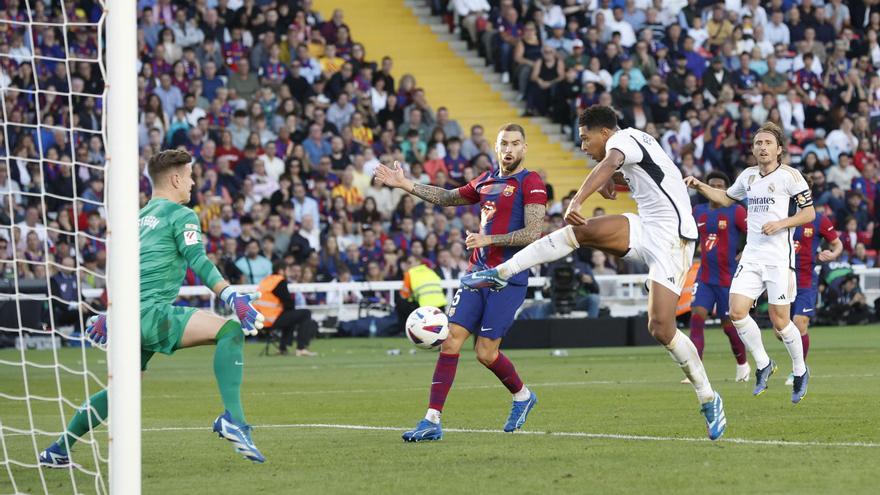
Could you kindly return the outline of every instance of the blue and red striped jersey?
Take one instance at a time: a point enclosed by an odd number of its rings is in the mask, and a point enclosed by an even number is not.
[[[723,287],[729,287],[737,266],[736,257],[740,242],[741,236],[747,232],[746,211],[744,207],[738,204],[714,209],[708,203],[695,206],[692,214],[696,220],[701,244],[701,262],[697,279],[702,283],[717,285]]]
[[[524,170],[510,176],[501,176],[499,171],[485,172],[475,179],[458,189],[460,196],[474,204],[479,203],[481,207],[481,234],[506,234],[524,228],[525,224],[525,204],[546,204],[547,199],[546,187],[537,173]],[[509,259],[523,247],[486,246],[472,251],[469,271],[481,270],[494,267]],[[529,272],[523,271],[510,279],[511,284],[526,285]]]
[[[795,243],[795,265],[798,288],[812,288],[817,286],[818,275],[814,269],[817,255],[821,246],[820,236],[830,243],[839,238],[831,220],[821,213],[817,213],[815,219],[811,222],[797,227],[794,232],[793,239]]]

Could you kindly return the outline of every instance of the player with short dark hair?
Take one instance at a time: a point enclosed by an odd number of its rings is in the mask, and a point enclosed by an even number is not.
[[[155,352],[171,355],[179,349],[205,345],[216,345],[213,364],[215,376],[225,410],[214,422],[213,429],[220,437],[232,442],[236,451],[251,461],[262,463],[265,459],[251,439],[251,427],[246,423],[240,397],[243,369],[243,347],[245,334],[254,336],[263,325],[263,317],[250,302],[260,294],[243,295],[236,292],[207,257],[202,239],[199,217],[185,205],[190,199],[194,181],[192,175],[192,156],[185,151],[165,150],[151,157],[148,168],[154,187],[152,199],[139,213],[141,365],[143,371]],[[65,468],[72,465],[69,453],[70,447],[85,434],[107,418],[107,388],[92,396],[76,413],[60,438],[40,454],[39,461],[44,467]],[[188,266],[227,306],[238,319],[228,319],[204,310],[174,305],[186,274]],[[87,328],[88,337],[99,346],[106,343],[108,330],[106,316],[100,315],[90,319]]]
[[[730,288],[730,317],[741,339],[755,360],[756,370],[756,385],[752,392],[754,396],[760,395],[767,389],[770,377],[777,369],[776,363],[769,358],[763,345],[760,328],[749,313],[756,299],[766,290],[768,299],[770,320],[777,334],[782,340],[792,360],[792,371],[795,376],[790,401],[798,404],[806,394],[810,373],[805,363],[800,333],[790,318],[790,307],[796,296],[795,253],[792,235],[795,227],[812,222],[816,218],[811,191],[800,172],[782,162],[785,150],[783,129],[771,122],[766,122],[752,137],[752,151],[758,165],[745,169],[727,190],[713,188],[693,177],[686,178],[685,183],[710,200],[726,206],[745,199],[748,206],[748,229],[747,240]],[[789,210],[792,200],[797,207],[797,213],[790,215]]]
[[[538,174],[525,169],[523,164],[527,150],[524,129],[516,124],[506,124],[500,128],[494,146],[500,169],[483,174],[461,187],[450,190],[418,183],[406,178],[396,162],[394,169],[380,165],[376,171],[376,178],[387,186],[400,188],[431,203],[443,206],[467,205],[479,203],[481,207],[481,231],[467,233],[466,246],[472,249],[470,271],[494,267],[507,260],[525,246],[540,236],[546,209],[547,194],[545,186]],[[528,273],[521,273],[511,279],[509,286],[501,290],[463,288],[457,291],[448,312],[450,331],[448,339],[442,343],[432,382],[428,410],[424,419],[413,429],[403,434],[403,440],[410,442],[442,439],[440,416],[456,372],[460,348],[472,333],[476,338],[475,348],[478,360],[495,374],[513,396],[511,411],[503,428],[507,433],[521,428],[537,401],[537,396],[524,385],[513,364],[499,349],[503,338],[513,323],[516,311],[524,301],[527,291]]]
[[[471,274],[462,279],[462,283],[471,287],[504,287],[531,267],[565,257],[579,247],[591,247],[611,254],[644,262],[649,266],[648,328],[652,336],[667,349],[670,355],[693,385],[705,419],[708,437],[713,440],[721,437],[727,425],[721,396],[713,390],[695,346],[687,336],[676,328],[676,307],[692,260],[698,233],[692,214],[690,199],[678,168],[653,136],[634,128],[619,129],[615,110],[607,106],[595,105],[586,109],[579,117],[579,132],[582,150],[598,161],[572,200],[565,214],[565,220],[569,225],[546,236],[521,250],[507,261],[494,268]],[[628,183],[639,214],[607,215],[586,219],[579,213],[584,201],[597,190],[606,199],[616,198],[615,177],[621,177]]]
[[[702,360],[704,344],[704,330],[706,318],[714,308],[716,316],[721,319],[722,328],[728,339],[737,364],[735,381],[746,381],[752,372],[746,358],[746,351],[729,316],[728,306],[730,285],[737,266],[736,256],[740,245],[740,240],[747,231],[746,209],[740,204],[724,206],[712,201],[694,206],[693,213],[701,239],[700,252],[701,257],[694,297],[691,305],[690,336]],[[726,189],[731,183],[727,175],[719,171],[713,171],[706,176],[706,181],[712,188]]]
[[[806,362],[810,344],[810,339],[808,331],[810,322],[816,313],[816,308],[818,301],[818,274],[815,269],[817,260],[823,264],[837,259],[843,251],[843,244],[839,237],[832,221],[826,216],[821,213],[817,213],[816,217],[812,222],[799,226],[794,230],[793,239],[795,247],[795,268],[797,283],[797,294],[791,309],[792,320],[800,332],[803,350],[804,361]],[[821,250],[821,239],[825,240],[829,245],[831,249]],[[794,384],[794,375],[790,374],[785,384]],[[812,179],[808,176],[803,175],[807,183],[812,189]]]

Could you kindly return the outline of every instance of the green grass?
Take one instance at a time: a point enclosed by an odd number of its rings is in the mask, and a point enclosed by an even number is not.
[[[155,358],[143,384],[143,488],[149,494],[302,493],[678,493],[872,493],[880,458],[880,327],[813,329],[810,362],[813,373],[808,399],[796,406],[790,404],[790,388],[783,385],[789,362],[784,348],[765,332],[767,351],[783,365],[763,397],[751,397],[752,384],[733,383],[734,363],[721,331],[708,330],[705,362],[715,388],[723,394],[730,426],[722,442],[680,440],[705,438],[705,429],[692,388],[679,384],[681,373],[660,347],[569,350],[569,357],[551,357],[549,350],[520,350],[507,353],[541,399],[525,428],[537,435],[498,434],[509,410],[510,395],[470,352],[464,352],[445,411],[444,426],[450,429],[494,430],[490,432],[448,432],[441,442],[405,445],[398,434],[423,416],[435,355],[426,351],[411,355],[404,339],[324,340],[314,342],[319,358],[258,357],[258,345],[247,346],[244,401],[249,420],[256,425],[254,438],[269,462],[252,466],[208,430],[213,419],[222,409],[211,374],[211,348],[194,349]],[[7,427],[28,428],[25,405],[0,398],[0,421]],[[57,403],[32,403],[36,426],[52,432],[61,429]],[[23,462],[34,462],[34,448],[29,436],[4,436],[8,457]],[[56,395],[54,373],[28,366],[30,394]],[[43,493],[43,486],[36,470],[10,467],[20,492]],[[0,393],[21,394],[23,387],[20,368],[0,365]],[[72,493],[70,474],[66,471],[43,472],[50,493]],[[83,399],[82,380],[64,377],[64,392],[75,403]],[[578,432],[656,437],[637,439],[560,436],[550,432]],[[300,426],[312,423],[390,427],[394,430],[363,430]],[[14,491],[8,471],[0,465],[0,494]],[[93,466],[91,448],[78,444],[76,461]],[[95,491],[90,478],[79,474],[75,477],[82,494]],[[77,367],[80,351],[64,349],[61,361]],[[28,360],[51,363],[52,353],[31,351]],[[101,370],[103,353],[89,353],[90,367]],[[18,360],[18,352],[3,350],[0,359]],[[732,439],[767,440],[768,444],[734,443]],[[828,445],[828,443],[867,442],[870,446]],[[388,348],[401,348],[401,356],[386,355]],[[36,441],[41,447],[52,439],[44,435]],[[97,437],[105,442],[105,427]]]

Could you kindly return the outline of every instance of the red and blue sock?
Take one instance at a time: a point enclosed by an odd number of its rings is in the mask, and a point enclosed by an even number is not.
[[[810,344],[810,338],[808,333],[801,335],[802,344],[803,350],[803,354],[804,360],[806,360]]]
[[[731,350],[734,355],[738,365],[743,365],[747,363],[746,351],[745,346],[738,334],[735,326],[731,322],[723,323],[723,330],[729,339]]]
[[[430,391],[429,408],[441,412],[455,377],[457,366],[459,359],[459,354],[449,354],[441,352],[438,358],[435,368]]]
[[[503,353],[499,352],[497,357],[487,368],[491,370],[512,394],[516,394],[523,390],[524,385],[517,372],[513,364]]]

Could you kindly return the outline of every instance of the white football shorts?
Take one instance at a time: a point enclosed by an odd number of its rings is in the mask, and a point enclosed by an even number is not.
[[[649,268],[648,279],[659,283],[668,288],[676,294],[680,295],[686,278],[687,273],[691,266],[695,249],[695,241],[680,238],[678,233],[652,225],[644,225],[640,217],[631,213],[624,213],[629,221],[629,250],[623,259],[634,259],[639,260],[647,264]]]

